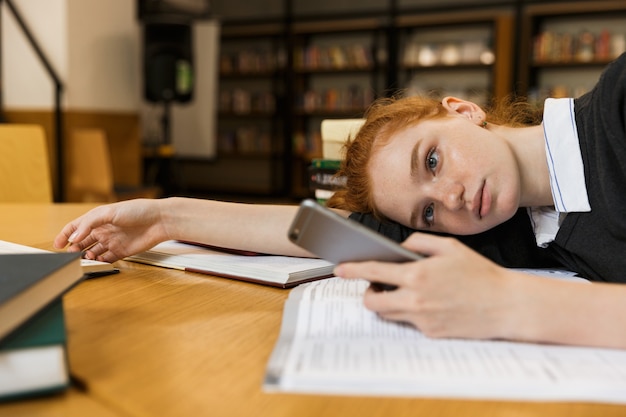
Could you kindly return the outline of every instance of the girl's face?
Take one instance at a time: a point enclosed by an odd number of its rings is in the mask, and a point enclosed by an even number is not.
[[[374,203],[383,215],[402,224],[416,229],[460,235],[473,234],[487,230],[511,218],[519,207],[520,199],[520,176],[517,161],[506,141],[463,115],[451,114],[446,117],[421,121],[417,124],[392,134],[386,144],[374,150],[368,168],[371,178]]]

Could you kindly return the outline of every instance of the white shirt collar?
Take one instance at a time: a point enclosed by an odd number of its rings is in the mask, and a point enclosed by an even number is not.
[[[550,98],[545,101],[543,122],[547,163],[550,171],[550,181],[555,210],[561,213],[574,212],[586,212],[590,210],[584,174],[584,169],[575,119],[573,99],[569,98],[563,99],[554,99]]]
[[[584,174],[584,169],[574,114],[573,98],[555,99],[550,98],[545,101],[543,123],[547,164],[550,172],[550,184],[555,208],[542,207],[528,209],[538,246],[545,247],[549,243],[554,240],[562,222],[568,212],[590,212],[590,208]]]

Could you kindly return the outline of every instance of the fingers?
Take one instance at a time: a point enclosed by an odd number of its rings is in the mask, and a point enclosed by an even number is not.
[[[84,251],[84,255],[83,255],[86,259],[95,260],[105,252],[106,250],[102,244],[102,243],[96,241],[92,245],[88,245],[84,248],[82,250]]]
[[[95,241],[92,235],[93,230],[107,223],[107,212],[100,208],[95,208],[64,226],[60,233],[55,238],[53,244],[56,249],[63,249],[69,244],[68,250],[73,251],[83,250],[92,245]]]
[[[415,289],[403,288],[402,287],[394,291],[380,293],[369,290],[365,293],[364,300],[364,304],[367,309],[376,313],[383,319],[396,322],[409,324],[415,327],[425,335],[431,337],[436,337],[453,336],[450,332],[454,330],[448,326],[446,317],[448,317],[447,312],[438,308],[436,303],[432,303],[415,293]]]
[[[60,233],[55,238],[53,244],[55,248],[60,249],[64,248],[69,244],[70,246],[75,245],[79,245],[86,237],[90,235],[92,228],[87,219],[87,214],[76,219],[64,226]],[[86,248],[89,245],[83,245],[82,249]]]
[[[60,249],[66,248],[67,252],[83,252],[83,256],[85,259],[96,260],[103,260],[103,254],[107,252],[107,250],[95,235],[93,230],[87,229],[83,232],[79,232],[74,224],[70,223],[63,228],[63,229],[55,239],[53,244],[55,248]],[[107,258],[113,258],[110,254]]]
[[[401,245],[412,251],[426,255],[441,255],[453,252],[457,250],[460,243],[458,240],[450,237],[444,237],[426,233],[414,232]]]
[[[397,290],[381,292],[370,289],[368,289],[364,295],[363,301],[366,308],[379,314],[384,315],[402,314],[406,312],[406,308],[400,307],[406,303],[405,298],[405,294],[403,294],[406,290],[402,288],[395,289]]]
[[[103,261],[104,259],[104,255],[108,252],[107,248],[105,248],[103,244],[98,242],[86,250],[84,252],[84,257],[87,259]]]
[[[57,249],[62,249],[66,247],[70,242],[70,238],[76,231],[76,223],[78,220],[73,221],[64,226],[60,233],[56,236],[53,242],[53,246]]]
[[[334,274],[339,277],[350,279],[360,279],[398,286],[406,285],[407,269],[407,265],[414,262],[404,263],[394,263],[370,261],[366,262],[344,263],[337,266],[334,270]]]

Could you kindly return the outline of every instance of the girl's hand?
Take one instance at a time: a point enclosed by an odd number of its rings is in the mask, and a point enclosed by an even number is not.
[[[72,252],[85,251],[85,258],[108,262],[112,262],[148,249],[168,238],[161,210],[165,200],[159,200],[137,199],[100,206],[67,224],[57,236],[54,241],[54,245],[58,250],[69,245],[67,249]]]
[[[501,337],[507,330],[507,318],[514,295],[507,291],[510,275],[515,273],[498,266],[454,239],[419,233],[414,233],[402,244],[409,249],[430,256],[422,260],[406,263],[362,262],[341,264],[335,270],[335,275],[346,278],[360,278],[399,286],[395,291],[377,292],[371,289],[366,292],[364,302],[366,307],[378,313],[381,317],[391,320],[411,323],[429,337],[490,338]]]

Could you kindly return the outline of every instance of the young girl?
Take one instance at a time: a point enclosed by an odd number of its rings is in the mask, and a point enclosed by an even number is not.
[[[372,107],[360,132],[348,145],[342,173],[348,177],[348,186],[331,201],[333,207],[402,242],[407,248],[430,256],[421,261],[401,264],[369,262],[339,264],[334,272],[344,278],[361,278],[397,285],[398,289],[387,292],[367,291],[364,304],[387,319],[409,322],[431,337],[492,338],[626,348],[626,287],[615,283],[626,281],[626,74],[626,55],[609,65],[594,90],[579,99],[547,100],[542,123],[529,126],[506,122],[496,114],[488,114],[474,103],[450,97],[437,102],[415,98],[384,101]],[[310,255],[289,243],[285,233],[296,211],[296,206],[253,205],[179,198],[157,200],[137,200],[98,207],[65,226],[55,240],[55,247],[86,251],[86,256],[112,262],[168,239],[184,239],[237,248],[301,256]],[[597,282],[592,284],[554,280],[526,274],[504,267],[533,267],[562,266]]]

